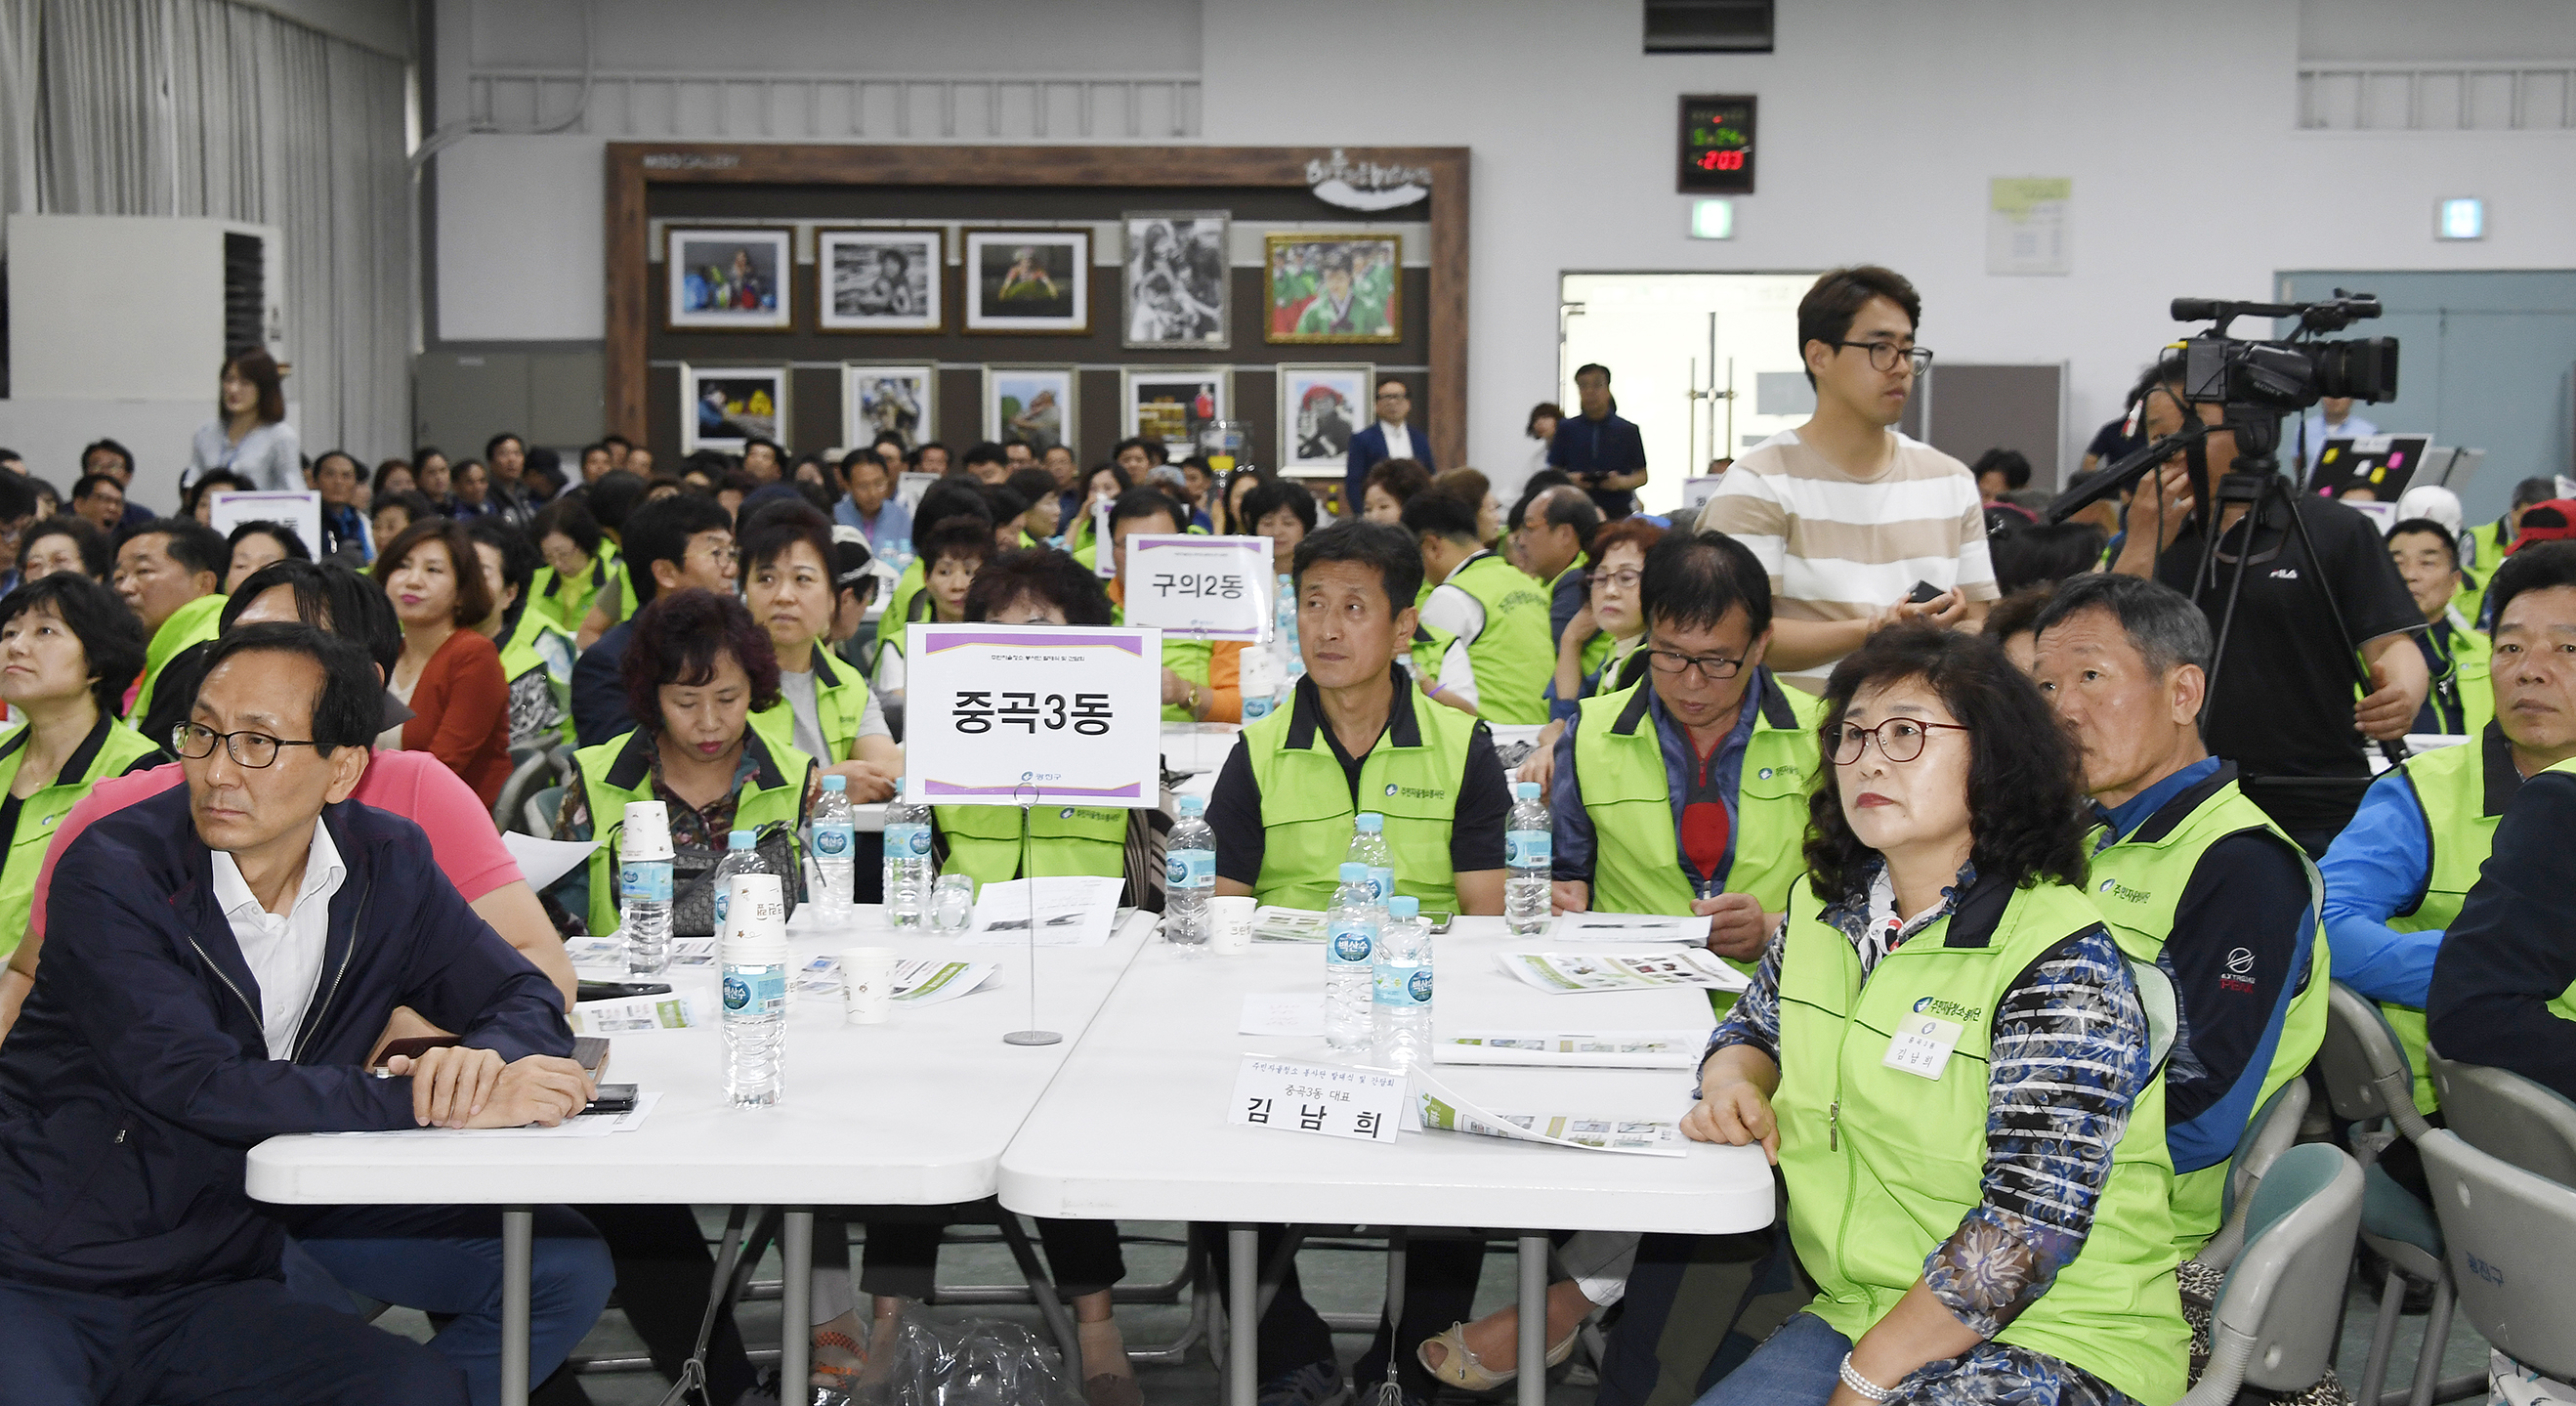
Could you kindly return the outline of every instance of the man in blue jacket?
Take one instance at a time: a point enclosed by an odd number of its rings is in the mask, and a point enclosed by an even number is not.
[[[1375,389],[1375,417],[1370,425],[1351,436],[1346,457],[1345,515],[1357,518],[1365,507],[1363,499],[1369,473],[1376,464],[1389,459],[1410,458],[1421,464],[1427,473],[1438,474],[1428,436],[1408,423],[1412,403],[1405,381],[1392,377],[1381,378]]]
[[[280,623],[239,628],[216,644],[190,719],[176,739],[188,785],[100,819],[65,852],[53,882],[47,958],[0,1058],[0,1399],[16,1402],[464,1403],[468,1376],[449,1357],[289,1295],[279,1267],[284,1233],[324,1234],[381,1208],[331,1208],[295,1218],[261,1209],[243,1190],[247,1150],[270,1135],[561,1122],[590,1097],[552,983],[490,930],[442,877],[416,824],[348,801],[381,723],[381,689],[363,648],[308,625]],[[397,1004],[461,1034],[462,1045],[391,1062],[392,1079],[371,1078],[364,1064]],[[399,1208],[411,1230],[425,1208]]]

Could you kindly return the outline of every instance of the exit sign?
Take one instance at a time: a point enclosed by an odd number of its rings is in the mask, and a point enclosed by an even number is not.
[[[1754,193],[1756,101],[1755,96],[1687,95],[1680,98],[1678,192],[1688,194],[1747,195]]]

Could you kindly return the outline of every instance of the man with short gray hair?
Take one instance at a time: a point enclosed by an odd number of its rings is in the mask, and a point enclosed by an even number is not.
[[[2220,1225],[2227,1163],[2242,1133],[2266,1100],[2305,1068],[2322,1042],[2326,964],[2316,873],[2299,847],[2238,789],[2234,765],[2208,755],[2197,729],[2212,648],[2208,623],[2194,602],[2173,589],[2134,577],[2090,573],[2065,580],[2035,622],[2034,680],[2079,742],[2085,789],[2104,828],[2095,831],[2087,887],[2125,955],[2162,973],[2175,1007],[2175,1035],[2165,1080],[2166,1138],[2176,1174],[2173,1199],[2179,1251],[2189,1259]]]

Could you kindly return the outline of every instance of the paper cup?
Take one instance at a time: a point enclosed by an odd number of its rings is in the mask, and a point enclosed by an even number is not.
[[[855,1025],[885,1023],[890,1012],[892,975],[899,956],[894,949],[870,946],[844,949],[839,955],[844,987],[844,1010],[846,1023]]]
[[[1250,895],[1210,898],[1210,950],[1220,953],[1238,953],[1249,949],[1258,900]]]
[[[675,857],[669,832],[667,803],[659,801],[641,801],[625,803],[619,839],[619,854],[622,859],[665,860]]]

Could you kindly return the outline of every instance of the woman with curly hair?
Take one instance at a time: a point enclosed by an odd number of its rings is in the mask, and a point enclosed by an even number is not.
[[[1763,1146],[1787,1184],[1787,1236],[1821,1294],[1700,1400],[1702,1406],[1757,1402],[2164,1402],[2184,1393],[2189,1342],[2176,1287],[2162,1095],[2137,981],[2080,885],[2085,868],[2076,752],[2035,689],[1993,642],[1924,625],[1880,631],[1832,670],[1819,742],[1833,774],[1811,795],[1807,883],[1797,886],[1749,990],[1713,1034],[1686,1132],[1697,1140]]]

